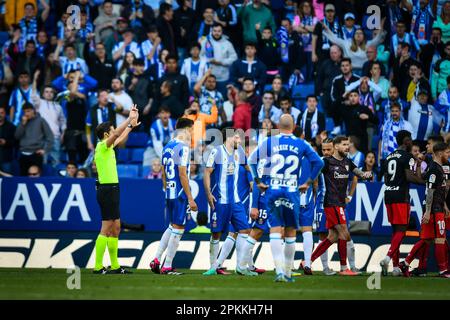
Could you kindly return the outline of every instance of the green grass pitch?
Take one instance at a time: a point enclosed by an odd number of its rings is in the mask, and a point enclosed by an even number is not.
[[[81,269],[81,289],[68,290],[67,285],[68,273],[63,269],[0,269],[0,299],[184,299],[259,299],[385,299],[389,300],[402,299],[450,299],[450,279],[439,278],[434,275],[422,278],[381,277],[381,290],[368,290],[367,285],[368,274],[354,277],[330,276],[325,276],[319,273],[312,276],[298,276],[295,283],[273,283],[274,273],[270,272],[258,277],[244,277],[233,274],[228,276],[203,276],[200,271],[180,270],[187,273],[181,276],[156,275],[147,270],[136,270],[130,275],[93,275],[90,270]]]

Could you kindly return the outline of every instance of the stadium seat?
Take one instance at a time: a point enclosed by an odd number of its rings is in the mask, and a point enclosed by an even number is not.
[[[145,148],[136,148],[134,149],[130,149],[131,156],[130,157],[130,162],[133,163],[142,163],[143,161],[143,155],[145,151]]]
[[[124,165],[126,164],[119,164],[118,166],[117,164],[118,176],[121,178],[135,178],[139,177],[139,165],[130,164]]]
[[[121,148],[117,150],[117,162],[120,163],[127,163],[129,160],[129,149],[125,149]]]
[[[303,98],[304,99],[309,95],[315,94],[314,93],[314,84],[301,84],[294,86],[292,89],[292,98],[295,99],[299,99]]]
[[[326,120],[326,128],[325,130],[329,132],[333,131],[334,127],[334,122],[332,118],[327,117]]]
[[[142,132],[138,132],[136,133],[131,133],[129,134],[128,139],[126,143],[126,147],[132,147],[141,148],[146,147],[148,139],[148,137],[147,133]]]
[[[145,178],[149,173],[150,171],[150,166],[143,166],[142,168],[142,172],[141,177]]]

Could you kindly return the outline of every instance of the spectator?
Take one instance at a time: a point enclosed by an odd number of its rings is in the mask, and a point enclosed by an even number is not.
[[[136,104],[139,110],[139,121],[143,121],[143,111],[144,107],[148,104],[153,94],[152,89],[153,89],[150,81],[148,75],[144,73],[145,64],[143,59],[136,59],[133,63],[133,71],[127,78],[125,84],[126,91],[129,95],[134,104]]]
[[[154,100],[152,110],[157,110],[161,107],[164,106],[169,108],[172,115],[174,119],[177,119],[183,115],[185,110],[185,105],[181,103],[179,99],[172,93],[173,88],[173,84],[169,79],[161,83],[160,90],[160,97],[158,100]]]
[[[31,166],[35,165],[41,168],[43,163],[43,157],[51,151],[54,139],[52,132],[46,121],[36,112],[32,104],[27,102],[23,106],[23,116],[21,117],[21,121],[16,130],[15,137],[19,142],[20,148],[19,146],[20,155],[19,159],[20,169],[20,174],[23,176],[27,175],[28,171]]]
[[[282,23],[280,28],[278,31],[279,45],[281,49],[280,51],[282,63],[282,77],[285,83],[287,81],[294,72],[298,76],[300,73],[301,66],[305,64],[305,59],[301,40],[297,31],[295,31],[289,19],[284,18],[281,23]]]
[[[162,177],[162,167],[160,158],[154,158],[151,163],[151,170],[147,176],[146,178],[149,179],[161,179]]]
[[[178,48],[178,52],[180,59],[185,57],[192,38],[191,34],[194,29],[195,19],[195,13],[192,7],[194,1],[190,0],[180,0],[180,6],[174,13],[174,20],[180,28],[180,37],[177,43]]]
[[[376,46],[368,46],[366,50],[367,61],[364,64],[362,70],[362,75],[365,76],[370,76],[370,71],[374,63],[380,63],[381,73],[384,77],[386,74],[386,72],[383,65],[381,63],[377,58],[378,51]]]
[[[446,90],[447,86],[447,77],[450,76],[450,40],[445,45],[445,54],[441,59],[437,61],[433,69],[431,77],[431,92],[433,100],[436,100],[442,92]]]
[[[87,169],[85,168],[81,168],[77,170],[76,174],[76,178],[89,178],[89,173]]]
[[[303,130],[304,134],[305,140],[310,140],[315,139],[318,134],[325,130],[326,126],[325,119],[325,115],[321,112],[318,111],[318,101],[317,97],[313,95],[309,95],[306,100],[306,108],[303,112],[302,116],[297,119],[297,125]]]
[[[54,101],[55,95],[55,91],[53,87],[49,86],[45,86],[43,92],[43,97],[41,98],[38,93],[37,84],[37,80],[39,77],[40,72],[38,70],[34,75],[33,86],[31,98],[35,108],[42,118],[46,120],[53,134],[54,139],[51,151],[47,154],[50,159],[51,157],[51,164],[55,166],[60,163],[61,148],[61,144],[66,127],[66,118],[60,104]]]
[[[429,96],[427,90],[423,90],[418,92],[417,99],[412,99],[410,109],[408,113],[408,121],[412,126],[413,130],[412,135],[413,140],[416,140],[424,142],[433,132],[436,119],[436,112],[433,106],[428,103]]]
[[[187,106],[189,98],[189,85],[187,77],[185,75],[181,75],[178,70],[178,62],[176,56],[172,55],[168,55],[166,59],[166,71],[164,75],[159,79],[159,85],[166,81],[170,81],[172,85],[171,88],[171,92],[176,99],[178,99],[179,103],[183,105],[183,106]],[[182,116],[183,112],[179,113],[172,111],[175,118]]]
[[[416,141],[413,141],[411,149],[411,153],[416,161],[414,165],[414,172],[416,172],[417,168],[418,161],[419,159],[423,159],[424,155],[421,153],[421,149],[420,145],[421,144]],[[421,172],[426,172],[427,166],[427,162],[425,161],[421,161]]]
[[[31,165],[28,169],[24,175],[28,176],[30,178],[37,178],[41,177],[41,171],[42,171],[40,166],[36,165]]]
[[[186,58],[183,62],[181,69],[180,74],[186,76],[188,80],[190,92],[194,91],[194,87],[198,80],[202,79],[206,73],[208,69],[208,63],[204,57],[200,58],[200,53],[201,47],[197,42],[191,46],[190,51],[190,58]]]
[[[199,171],[199,167],[196,162],[192,159],[191,158],[190,167],[190,180],[199,180],[203,178],[202,174]]]
[[[372,174],[371,178],[370,179],[364,181],[372,182],[376,182],[380,181],[380,172],[376,164],[376,156],[374,152],[369,150],[366,154],[363,165],[359,167],[363,172],[371,172]],[[355,174],[354,179],[354,180],[358,181],[359,179]]]
[[[441,13],[433,24],[433,28],[440,28],[442,32],[442,39],[444,43],[450,41],[450,2],[446,1],[443,6],[441,10]]]
[[[211,109],[210,114],[204,113],[200,110],[200,104],[195,100],[193,100],[190,105],[185,111],[184,117],[190,119],[194,122],[192,138],[192,147],[196,146],[199,140],[205,140],[206,136],[206,127],[209,125],[213,125],[217,123],[218,117],[218,110],[217,105],[213,104]]]
[[[384,115],[383,117],[379,117],[381,120],[381,122],[385,122],[389,120],[391,117],[391,113],[390,109],[393,103],[398,103],[400,107],[401,115],[405,111],[408,105],[406,101],[402,100],[399,95],[399,91],[397,87],[392,85],[389,89],[388,94],[388,99],[383,100],[381,104],[381,110],[380,110]]]
[[[406,101],[410,103],[414,97],[417,101],[417,93],[420,91],[426,91],[431,98],[431,90],[429,82],[425,78],[422,72],[422,68],[420,63],[415,63],[410,66],[409,73],[409,78],[411,79],[407,87],[406,94]]]
[[[398,55],[395,59],[393,65],[393,77],[392,82],[399,90],[402,99],[406,101],[407,90],[408,92],[408,86],[411,80],[408,76],[410,70],[410,66],[415,63],[415,60],[411,58],[410,53],[410,46],[406,43],[400,43],[400,51]]]
[[[207,114],[211,114],[211,110],[214,105],[217,107],[221,118],[223,122],[226,122],[226,117],[223,106],[224,102],[223,96],[217,89],[217,84],[216,77],[212,73],[212,69],[208,69],[201,79],[198,81],[194,87],[194,93],[199,97],[198,101],[200,105],[201,112]]]
[[[387,99],[390,85],[390,81],[383,76],[382,75],[381,71],[382,65],[380,62],[375,61],[372,65],[370,71],[370,76],[371,76],[370,80],[374,85],[378,86],[381,90],[377,96],[375,96],[375,90],[371,88],[372,92],[374,95],[377,105],[379,104],[379,99]]]
[[[66,173],[65,177],[70,178],[75,178],[77,174],[78,167],[75,161],[69,161],[66,166]]]
[[[262,98],[263,103],[260,110],[258,117],[258,120],[260,124],[265,120],[263,119],[269,119],[273,122],[277,124],[277,122],[279,119],[281,115],[281,110],[277,107],[274,104],[274,95],[272,91],[265,91]]]
[[[55,62],[60,64],[62,71],[63,76],[65,76],[71,71],[80,70],[84,76],[89,73],[89,70],[85,60],[77,57],[76,52],[75,46],[73,44],[69,44],[65,45],[64,50],[64,56],[60,56],[60,52],[63,45],[63,40],[58,40],[58,44],[55,50],[54,55]]]
[[[147,28],[147,39],[141,45],[142,52],[145,63],[145,70],[148,70],[150,67],[158,62],[158,58],[161,51],[162,50],[161,39],[159,36],[156,26],[152,25]]]
[[[98,103],[88,110],[86,118],[86,133],[87,147],[90,151],[94,151],[95,147],[97,144],[97,137],[95,133],[95,130],[99,124],[109,121],[113,126],[116,126],[116,114],[114,109],[114,105],[109,101],[108,96],[108,91],[105,89],[98,89]]]
[[[237,15],[237,11],[234,5],[230,3],[230,0],[219,0],[218,2],[219,6],[216,10],[214,17],[214,22],[218,24],[222,25],[224,32],[229,38],[232,43],[238,44],[240,39],[239,35],[237,34],[238,30],[237,28],[238,22]]]
[[[29,2],[33,3],[34,6],[36,4],[36,0],[10,0],[12,1],[7,0],[9,1],[4,1],[3,5],[4,7],[4,13],[3,13],[6,24],[10,26],[14,24],[17,24],[25,15],[25,5]]]
[[[112,52],[115,45],[123,41],[123,36],[126,30],[128,30],[129,24],[127,19],[123,17],[119,17],[118,19],[117,17],[115,29],[110,35],[105,37],[105,51],[106,49],[108,59],[113,60],[113,56]]]
[[[272,34],[272,29],[267,26],[263,29],[262,34],[258,24],[257,26],[256,33],[258,41],[258,46],[257,51],[258,57],[262,63],[266,66],[266,79],[272,81],[274,76],[279,74],[279,66],[281,62],[278,43]]]
[[[443,91],[442,92],[439,96],[439,97],[435,104],[435,107],[440,113],[443,117],[443,125],[441,129],[444,133],[449,132],[450,132],[450,76],[447,76],[447,89]]]
[[[242,88],[242,89],[246,94],[246,102],[248,102],[251,106],[252,113],[251,117],[251,127],[253,128],[257,128],[259,124],[258,121],[258,116],[261,104],[262,104],[261,97],[257,94],[254,80],[251,78],[245,77],[243,81]]]
[[[231,96],[232,95],[235,107],[234,112],[232,118],[233,124],[233,128],[242,130],[245,132],[252,128],[251,121],[252,123],[252,107],[246,100],[247,94],[243,91],[238,91],[235,87],[230,87],[231,92],[232,90]]]
[[[111,84],[112,91],[109,95],[109,101],[114,104],[114,109],[116,113],[116,126],[118,126],[124,121],[125,121],[133,104],[133,100],[131,98],[129,94],[124,91],[124,84],[120,78],[113,78]]]
[[[201,43],[211,32],[211,30],[214,24],[214,9],[211,7],[207,7],[204,9],[203,16],[203,20],[197,22],[194,26],[191,35],[191,41],[192,43],[196,42]]]
[[[170,4],[166,3],[161,3],[159,10],[159,15],[156,21],[156,25],[160,36],[162,41],[163,48],[167,49],[171,55],[177,55],[177,44],[180,38],[181,34],[178,24],[173,20],[174,12]]]
[[[369,41],[366,40],[365,35],[362,29],[356,30],[351,40],[344,40],[337,37],[329,28],[325,23],[324,31],[323,31],[330,41],[336,44],[342,48],[345,56],[350,58],[352,62],[355,74],[361,75],[363,66],[367,59],[366,52],[366,48],[372,46],[376,46],[382,42],[384,38],[385,34],[384,30],[380,33],[373,39]]]
[[[207,60],[212,70],[212,74],[216,77],[218,90],[223,96],[226,92],[226,86],[230,77],[230,73],[229,69],[233,62],[238,58],[232,43],[223,36],[223,27],[217,24],[213,26],[211,35],[206,37],[201,43],[202,48],[201,51],[201,56]]]
[[[445,44],[442,40],[442,33],[441,29],[433,27],[430,42],[422,48],[423,49],[419,52],[418,59],[422,62],[423,66],[423,71],[426,78],[430,79],[433,69],[437,61],[445,56]]]
[[[121,15],[127,18],[130,22],[130,26],[136,35],[139,41],[144,41],[145,35],[143,31],[149,27],[149,25],[153,24],[155,20],[155,15],[153,10],[151,6],[146,5],[145,0],[130,0],[128,5],[124,5]]]
[[[118,18],[119,18],[117,14],[113,12],[113,4],[111,0],[105,0],[102,5],[102,12],[93,22],[95,29],[95,43],[104,43],[107,39],[109,37],[113,35],[115,31],[117,23]]]
[[[351,12],[347,12],[344,16],[344,24],[342,27],[342,39],[347,40],[352,40],[353,37],[357,29],[360,29],[360,26],[356,25],[355,24],[355,15]]]
[[[374,124],[378,124],[378,119],[374,115],[371,110],[367,107],[360,105],[359,93],[356,91],[352,91],[348,96],[348,101],[343,105],[342,115],[346,129],[346,133],[348,136],[352,135],[357,136],[360,140],[360,151],[364,153],[368,151],[368,136],[367,127],[369,122]]]
[[[331,134],[334,135],[340,134],[341,129],[342,113],[346,109],[342,106],[343,104],[343,96],[345,92],[348,85],[359,80],[359,76],[354,75],[352,72],[352,63],[351,59],[347,58],[342,58],[340,64],[341,74],[333,78],[331,86],[331,103],[329,112],[328,116],[330,116],[333,118],[335,127]]]
[[[128,52],[133,52],[136,58],[141,58],[141,49],[138,43],[134,41],[134,32],[130,29],[128,29],[123,32],[122,37],[123,35],[123,41],[116,43],[112,51],[113,59],[116,65],[116,70],[120,69],[122,65],[124,56]]]
[[[36,53],[43,61],[51,52],[51,50],[46,31],[42,30],[38,32],[36,40]]]
[[[375,114],[375,101],[378,100],[381,95],[382,90],[379,86],[374,83],[367,77],[363,77],[358,80],[348,85],[345,89],[347,95],[351,91],[357,89],[359,92],[360,104],[365,106],[369,108]]]
[[[269,8],[262,4],[262,0],[254,0],[250,3],[245,2],[238,11],[238,15],[241,20],[243,31],[243,39],[244,43],[256,43],[257,39],[255,29],[255,25],[258,24],[264,28],[267,24],[272,28],[272,32],[275,32],[276,26],[271,12]]]
[[[341,35],[341,27],[338,20],[335,16],[335,8],[333,4],[327,4],[325,7],[325,18],[322,23],[317,23],[314,29],[312,39],[312,62],[317,64],[317,69],[319,69],[322,62],[330,56],[330,49],[332,45],[329,38],[325,34],[323,25],[326,25],[330,31],[338,37],[342,36]]]
[[[6,110],[5,106],[0,106],[0,170],[7,173],[12,174],[12,165],[14,158],[14,152],[15,138],[14,136],[16,128],[11,122],[7,120],[6,115]]]
[[[14,74],[17,66],[17,58],[19,54],[25,50],[25,46],[26,40],[22,35],[22,31],[18,25],[13,25],[11,28],[12,33],[12,37],[4,44],[4,47],[7,48],[6,51],[5,59],[10,65],[11,70]]]
[[[158,117],[152,124],[150,130],[150,137],[147,143],[147,148],[144,154],[144,158],[143,163],[144,166],[149,166],[155,158],[161,159],[163,147],[174,137],[176,120],[171,117],[171,113],[168,107],[162,106],[159,111]]]
[[[360,141],[358,137],[354,136],[349,136],[349,150],[348,157],[358,168],[363,166],[365,158],[363,153],[362,152],[357,149],[359,149]]]
[[[280,105],[280,99],[283,97],[288,95],[289,94],[287,90],[283,85],[281,76],[278,75],[274,77],[274,79],[272,81],[272,86],[271,90],[273,91],[274,95],[274,102],[277,107],[281,106]]]
[[[405,130],[413,133],[413,128],[411,124],[403,118],[402,113],[401,105],[397,102],[392,102],[390,105],[390,119],[385,122],[384,123],[381,129],[378,155],[379,153],[379,160],[384,159],[391,153],[398,148],[396,137],[398,131]]]
[[[411,32],[416,38],[418,42],[421,46],[426,45],[430,39],[432,26],[435,19],[430,5],[429,4],[429,0],[420,0],[417,6],[417,2],[412,12]]]
[[[149,67],[150,68],[146,71],[149,75],[151,80],[154,82],[161,78],[165,73],[166,71],[166,59],[169,55],[169,51],[166,49],[162,49],[159,54],[157,62]]]
[[[43,77],[43,85],[51,85],[54,80],[58,78],[62,75],[62,71],[60,66],[58,62],[54,59],[54,53],[50,52],[45,61]]]
[[[332,80],[341,73],[340,65],[342,57],[342,50],[337,45],[332,45],[330,49],[330,57],[324,61],[317,73],[317,78],[315,84],[315,92],[316,96],[320,96],[322,105],[326,111],[327,115],[331,115],[333,112],[333,107],[330,94],[332,85]]]
[[[265,84],[266,74],[266,66],[260,61],[256,59],[256,47],[254,43],[247,43],[245,46],[245,60],[237,60],[231,65],[230,72],[230,76],[232,83],[238,87],[242,87],[245,78],[252,78],[254,79],[257,90],[263,90]]]
[[[31,102],[31,98],[32,88],[30,85],[30,75],[27,71],[22,71],[18,76],[18,87],[14,88],[10,96],[9,103],[9,117],[11,122],[16,126],[20,123],[22,116],[22,106],[27,102]]]
[[[113,61],[108,58],[106,54],[105,45],[100,42],[95,45],[95,53],[90,52],[88,46],[85,46],[84,51],[84,58],[87,63],[88,67],[90,71],[90,76],[97,80],[99,88],[111,88],[111,80],[115,75],[115,69],[113,63]]]
[[[391,53],[393,57],[397,58],[400,56],[403,49],[401,45],[406,43],[412,52],[414,57],[416,56],[416,53],[420,51],[420,46],[417,40],[414,35],[414,34],[406,32],[406,26],[404,21],[401,20],[396,22],[396,32],[392,35],[391,40]]]
[[[45,9],[37,17],[37,8],[33,2],[27,2],[24,6],[24,17],[20,20],[19,25],[22,31],[23,37],[27,40],[34,40],[35,42],[38,31],[41,30],[50,13],[50,7],[45,0],[39,0],[39,4]]]
[[[291,98],[289,96],[285,96],[280,99],[280,107],[283,115],[284,114],[289,114],[293,117],[294,123],[297,123],[301,112],[300,111],[300,110],[295,107],[292,106]],[[276,123],[280,122],[279,121],[279,119],[277,119]]]
[[[33,40],[29,40],[26,42],[25,51],[19,54],[17,61],[17,67],[15,70],[17,76],[23,72],[26,72],[31,75],[35,73],[37,69],[38,70],[43,70],[43,60],[37,55],[35,42]]]
[[[136,57],[134,53],[130,51],[125,54],[125,57],[121,67],[118,71],[117,73],[117,77],[121,79],[124,84],[131,72],[134,61]]]

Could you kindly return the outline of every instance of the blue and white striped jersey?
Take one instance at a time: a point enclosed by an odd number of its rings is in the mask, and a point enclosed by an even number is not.
[[[84,75],[88,74],[89,70],[85,60],[82,59],[77,57],[75,60],[70,60],[65,56],[60,56],[59,58],[62,71],[62,74],[65,75],[71,71],[74,70],[80,70],[80,72]]]
[[[412,125],[413,129],[412,136],[413,140],[426,141],[429,135],[433,134],[434,127],[438,120],[438,114],[432,105],[422,105],[418,103],[414,98],[411,102],[411,106],[408,115],[408,122]]]
[[[18,87],[15,88],[12,92],[10,96],[9,102],[9,106],[15,108],[14,118],[12,122],[16,126],[18,126],[21,121],[22,116],[23,115],[22,108],[22,107],[25,102],[29,102],[32,103],[31,99],[32,93],[32,88],[31,86],[26,90],[22,90]]]
[[[140,46],[137,42],[133,41],[128,45],[127,45],[123,51],[122,52],[122,57],[116,61],[116,70],[118,70],[121,68],[123,61],[124,56],[125,58],[126,53],[130,52],[130,51],[134,53],[136,59],[137,58],[141,58],[142,56],[142,51]],[[123,41],[118,43],[113,47],[112,54],[113,55],[122,47],[123,43]]]
[[[189,146],[185,143],[175,138],[170,141],[163,149],[162,156],[162,163],[164,168],[166,184],[165,199],[175,199],[181,197],[186,199],[186,195],[181,184],[179,173],[179,167],[183,166],[187,168],[187,175],[189,178],[190,170],[190,150]]]
[[[264,170],[262,176],[268,177],[265,180],[271,189],[287,188],[289,192],[298,192],[298,188],[301,184],[300,181],[301,175],[302,161],[305,156],[310,163],[310,169],[304,170],[305,176],[314,180],[318,175],[323,165],[323,161],[314,150],[309,143],[290,134],[280,134],[266,139],[254,150],[249,159],[249,163],[253,177],[256,178],[258,174],[257,173],[259,162]]]
[[[141,43],[141,50],[145,64],[145,70],[146,70],[152,65],[158,62],[159,62],[159,54],[162,49],[162,45],[160,43],[158,46],[151,60],[149,60],[147,56],[148,56],[152,49],[154,45],[148,38],[147,40]]]
[[[224,145],[221,145],[214,148],[209,155],[206,165],[207,168],[213,168],[213,180],[215,180],[214,195],[217,195],[216,200],[222,204],[227,204],[238,203],[244,199],[240,199],[238,190],[239,170],[240,165],[246,163],[245,158],[245,152],[241,146],[230,154]]]

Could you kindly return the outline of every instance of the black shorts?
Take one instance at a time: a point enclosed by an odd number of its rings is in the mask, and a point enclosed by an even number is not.
[[[101,214],[102,218],[102,221],[107,220],[115,220],[120,219],[120,190],[118,184],[98,184],[96,188],[97,192],[97,201],[100,207]]]

